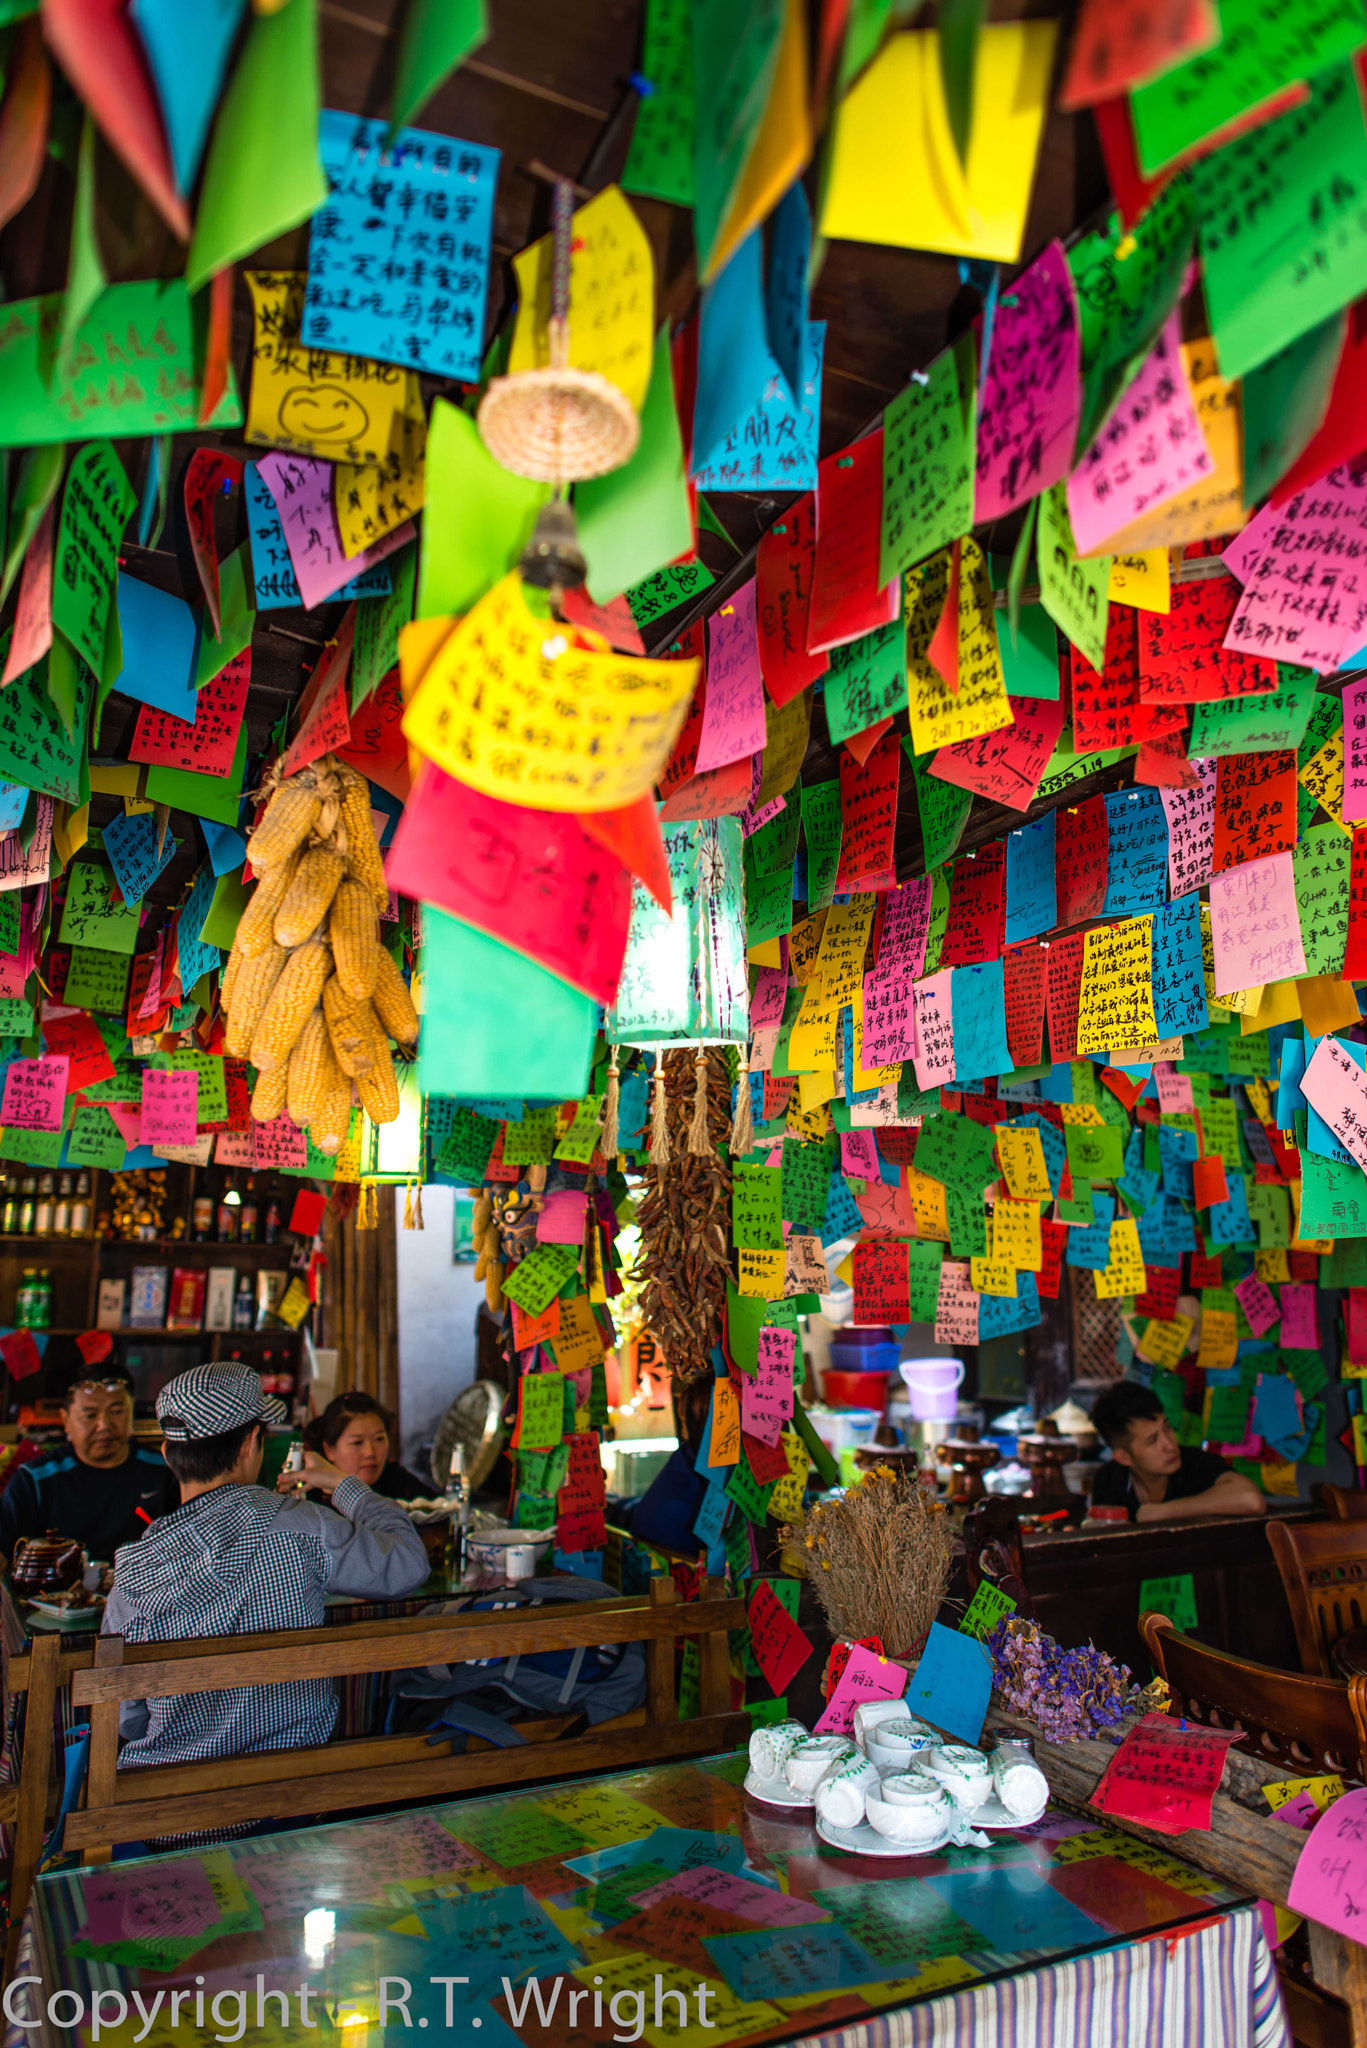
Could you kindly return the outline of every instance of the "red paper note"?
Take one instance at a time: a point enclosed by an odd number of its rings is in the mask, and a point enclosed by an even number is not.
[[[1038,1065],[1041,1061],[1049,955],[1049,949],[1031,940],[1006,950],[1003,956],[1004,999],[1008,1048],[1016,1066]]]
[[[100,1363],[109,1358],[114,1348],[112,1335],[109,1331],[96,1329],[84,1332],[76,1337],[76,1344],[84,1363],[90,1366]]]
[[[1085,934],[1077,932],[1052,938],[1048,947],[1047,986],[1047,1005],[1050,1057],[1053,1063],[1077,1057],[1077,1022],[1085,938]]]
[[[22,1380],[38,1372],[42,1364],[42,1356],[31,1332],[25,1327],[0,1336],[0,1355],[14,1380]]]
[[[854,1321],[859,1324],[900,1324],[910,1321],[908,1253],[906,1243],[899,1237],[857,1243],[853,1249]],[[891,1195],[898,1190],[886,1190]]]
[[[125,0],[43,0],[43,33],[62,69],[109,142],[182,244],[191,241],[191,221],[185,200],[177,189],[162,117],[143,47]]]
[[[1216,701],[1275,691],[1279,681],[1276,662],[1226,648],[1223,643],[1240,597],[1239,585],[1229,576],[1171,586],[1169,613],[1138,612],[1141,701],[1169,704]]]
[[[1169,4],[1154,7],[1145,0],[1084,0],[1077,22],[1059,103],[1064,110],[1075,111],[1144,83],[1180,62],[1214,46],[1220,39],[1220,22],[1213,0],[1169,0]]]
[[[43,1032],[49,1052],[66,1055],[68,1061],[66,1092],[71,1094],[113,1076],[116,1070],[103,1037],[94,1019],[87,1013],[78,1011],[63,1017],[43,1017]]]
[[[354,605],[346,611],[337,639],[326,647],[307,686],[302,702],[301,725],[285,756],[284,773],[291,776],[325,753],[345,749],[351,742],[348,681],[354,638]]]
[[[929,767],[934,776],[1015,811],[1027,811],[1062,730],[1066,710],[1061,698],[1056,701],[1009,697],[1013,724],[996,732],[938,749]]]
[[[1062,807],[1055,814],[1056,927],[1062,929],[1099,916],[1106,898],[1109,836],[1105,804],[1099,796],[1074,809]]]
[[[1193,1162],[1192,1171],[1195,1207],[1204,1208],[1226,1201],[1229,1197],[1223,1160],[1219,1154],[1213,1154]]]
[[[1,688],[23,674],[48,652],[52,642],[52,580],[54,525],[57,506],[55,497],[46,509],[30,541],[25,554],[10,645],[0,682]]]
[[[883,472],[883,433],[881,427],[839,453],[826,458],[818,467],[816,557],[809,609],[807,647],[813,653],[848,642],[897,617],[900,603],[900,580],[895,578],[883,587],[878,581],[881,541]]]
[[[319,1229],[326,1206],[327,1197],[314,1190],[302,1189],[296,1195],[287,1226],[290,1232],[311,1238]]]
[[[898,782],[902,751],[894,733],[882,737],[864,765],[858,764],[845,748],[840,753],[842,837],[837,886],[841,891],[894,887],[893,846],[896,822]]]
[[[816,496],[810,492],[789,508],[759,543],[756,556],[757,625],[760,663],[767,692],[776,707],[787,704],[829,667],[826,653],[807,653],[808,615],[815,558]]]
[[[1239,1732],[1203,1728],[1159,1714],[1147,1714],[1125,1738],[1112,1759],[1091,1802],[1099,1810],[1140,1823],[1162,1834],[1178,1834],[1189,1828],[1210,1828],[1214,1796],[1223,1775],[1228,1748],[1241,1737]]]
[[[981,964],[999,958],[1005,878],[1005,843],[996,840],[973,854],[962,856],[954,861],[949,912],[941,948],[940,963],[943,967]]]
[[[575,814],[584,832],[639,880],[667,914],[672,910],[673,896],[667,856],[653,797],[646,793],[633,804],[617,810]]]
[[[242,461],[210,447],[197,448],[187,465],[184,480],[184,504],[192,551],[215,639],[221,637],[217,538],[215,528],[215,512],[226,486],[240,488],[245,470]]]
[[[227,776],[232,766],[251,679],[251,650],[248,646],[230,660],[215,678],[201,688],[196,696],[196,716],[192,724],[145,705],[141,708],[129,752],[129,759],[214,776]]]
[[[1036,1288],[1039,1296],[1055,1300],[1058,1296],[1063,1257],[1066,1249],[1068,1225],[1043,1218],[1040,1225],[1041,1235],[1042,1265],[1036,1276]]]
[[[1220,757],[1216,783],[1213,868],[1217,875],[1230,868],[1269,857],[1293,848],[1297,837],[1297,758],[1294,749]]]
[[[813,1645],[778,1600],[766,1581],[760,1579],[750,1600],[748,1614],[752,1648],[757,1662],[775,1697],[780,1697],[812,1653]]]
[[[1186,716],[1181,707],[1141,704],[1138,647],[1138,613],[1132,605],[1112,604],[1108,612],[1104,668],[1098,673],[1071,643],[1067,645],[1074,747],[1080,754],[1093,749],[1112,749],[1138,743],[1146,738],[1182,728]]]

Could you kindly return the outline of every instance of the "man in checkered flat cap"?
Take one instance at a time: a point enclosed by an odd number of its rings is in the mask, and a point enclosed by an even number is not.
[[[430,1570],[423,1542],[404,1510],[321,1460],[310,1464],[309,1486],[330,1495],[331,1507],[258,1487],[267,1422],[284,1420],[284,1405],[263,1393],[257,1373],[237,1363],[199,1365],[170,1381],[156,1398],[165,1461],[181,1485],[181,1506],[152,1522],[140,1541],[117,1549],[115,1587],[107,1603],[102,1630],[138,1643],[321,1626],[327,1591],[375,1599],[402,1597],[422,1583]],[[125,1704],[121,1709],[120,1769],[324,1743],[333,1731],[337,1702],[331,1680],[306,1680]]]

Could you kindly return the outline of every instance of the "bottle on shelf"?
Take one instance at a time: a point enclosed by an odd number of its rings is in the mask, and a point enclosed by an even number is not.
[[[273,1195],[266,1210],[264,1236],[264,1241],[268,1246],[278,1242],[281,1228],[281,1214],[278,1202]]]
[[[3,1185],[3,1210],[0,1214],[0,1230],[6,1235],[17,1234],[20,1204],[19,1183],[17,1176],[6,1176]]]
[[[51,1173],[44,1173],[39,1181],[34,1219],[34,1235],[47,1236],[52,1235],[55,1204],[54,1180]]]
[[[256,1243],[259,1224],[259,1206],[255,1189],[255,1175],[249,1175],[247,1188],[242,1201],[240,1212],[240,1241],[245,1244]]]
[[[23,1178],[18,1226],[19,1234],[30,1235],[34,1232],[36,1177],[30,1174]]]
[[[33,1302],[35,1286],[35,1268],[23,1268],[16,1297],[15,1318],[16,1328],[32,1328]]]
[[[78,1174],[71,1216],[71,1234],[78,1236],[89,1235],[91,1228],[91,1190],[89,1173],[82,1169]]]
[[[214,1219],[214,1205],[211,1197],[204,1193],[195,1196],[192,1207],[192,1237],[195,1242],[208,1242],[211,1238]]]
[[[259,1363],[258,1371],[263,1391],[272,1394],[276,1393],[275,1353],[268,1346],[265,1350]]]
[[[239,1205],[235,1199],[237,1192],[235,1188],[229,1187],[220,1201],[217,1210],[217,1240],[222,1243],[234,1243],[238,1240],[239,1217]]]
[[[233,1308],[233,1330],[238,1331],[251,1331],[255,1321],[255,1306],[251,1279],[249,1273],[243,1272],[239,1275],[238,1286]]]
[[[31,1327],[40,1330],[47,1330],[51,1324],[52,1290],[51,1272],[47,1269],[39,1269],[36,1275],[33,1293],[33,1309]]]
[[[72,1176],[65,1172],[61,1177],[58,1189],[58,1196],[54,1214],[53,1227],[54,1236],[69,1236],[71,1229],[72,1191]]]

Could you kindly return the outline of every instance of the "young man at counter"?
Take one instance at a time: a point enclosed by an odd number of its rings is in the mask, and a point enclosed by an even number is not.
[[[156,1400],[166,1463],[180,1483],[181,1505],[153,1526],[141,1542],[120,1549],[102,1629],[137,1643],[321,1626],[326,1591],[375,1599],[404,1597],[422,1583],[430,1569],[422,1540],[405,1511],[319,1458],[309,1462],[308,1485],[331,1496],[332,1506],[308,1503],[296,1491],[272,1493],[256,1485],[263,1461],[266,1422],[284,1419],[284,1405],[263,1393],[257,1373],[238,1364],[196,1366],[167,1383]],[[325,1743],[332,1733],[338,1703],[329,1680],[303,1680],[125,1704],[120,1714],[120,1769]]]
[[[1092,1484],[1092,1506],[1126,1507],[1131,1521],[1166,1522],[1200,1518],[1266,1514],[1266,1499],[1252,1480],[1230,1470],[1221,1458],[1203,1449],[1180,1445],[1157,1396],[1136,1382],[1122,1381],[1100,1394],[1092,1410],[1092,1424],[1113,1452],[1111,1462],[1101,1464]]]
[[[156,1451],[136,1448],[130,1443],[134,1409],[132,1379],[123,1367],[107,1361],[93,1367],[78,1362],[60,1396],[60,1411],[68,1446],[19,1468],[0,1498],[0,1551],[10,1560],[19,1539],[41,1537],[51,1530],[81,1544],[93,1559],[110,1562],[119,1546],[135,1542],[153,1522],[179,1505],[180,1488]]]

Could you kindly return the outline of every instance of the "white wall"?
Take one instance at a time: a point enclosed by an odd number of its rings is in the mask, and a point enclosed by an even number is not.
[[[457,1264],[452,1259],[455,1191],[449,1187],[427,1186],[422,1193],[425,1228],[421,1232],[402,1228],[403,1200],[396,1204],[401,1458],[425,1477],[429,1476],[422,1454],[452,1398],[475,1379],[475,1319],[485,1285],[473,1279],[473,1262]]]

